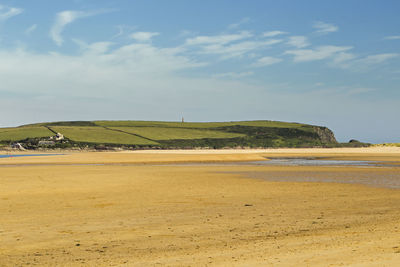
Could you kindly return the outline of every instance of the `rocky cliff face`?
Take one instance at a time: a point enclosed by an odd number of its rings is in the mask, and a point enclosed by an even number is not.
[[[318,135],[320,139],[323,143],[337,143],[337,141],[335,137],[333,132],[328,128],[324,127],[314,126],[314,129],[315,131]]]

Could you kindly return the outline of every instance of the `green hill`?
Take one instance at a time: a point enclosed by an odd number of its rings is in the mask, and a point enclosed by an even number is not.
[[[226,122],[184,122],[140,121],[71,121],[69,122],[54,122],[34,124],[11,128],[0,128],[0,144],[7,145],[14,142],[19,142],[25,147],[33,149],[43,146],[63,148],[78,147],[92,147],[96,148],[121,147],[129,149],[152,148],[184,148],[207,147],[212,148],[235,147],[304,147],[327,146],[338,146],[337,142],[332,131],[325,127],[303,124],[272,121],[248,121]],[[51,137],[60,132],[64,136],[64,140],[56,140]]]

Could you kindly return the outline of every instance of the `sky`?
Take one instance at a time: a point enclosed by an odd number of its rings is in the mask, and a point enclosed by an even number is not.
[[[254,0],[250,1],[212,0],[193,1],[177,0],[162,1],[148,0],[72,0],[68,1],[36,0],[0,1],[0,128],[38,122],[73,120],[155,120],[178,121],[183,117],[188,121],[274,120],[306,123],[325,126],[333,130],[338,140],[344,142],[354,139],[371,143],[400,142],[400,0],[326,0],[290,1]]]

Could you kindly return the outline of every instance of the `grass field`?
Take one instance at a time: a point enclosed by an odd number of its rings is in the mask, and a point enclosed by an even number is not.
[[[157,140],[187,139],[217,138],[232,138],[246,136],[242,134],[230,133],[226,132],[209,130],[205,129],[203,130],[193,129],[177,128],[155,127],[112,127],[110,128],[122,131],[139,135],[150,139]]]
[[[156,145],[157,143],[149,140],[125,133],[110,130],[100,127],[75,127],[67,126],[65,127],[51,127],[54,131],[62,133],[66,137],[71,140],[78,142],[99,143],[119,144],[134,145]]]
[[[248,121],[226,122],[184,122],[186,123],[178,122],[171,122],[149,121],[94,121],[96,125],[108,127],[161,127],[184,128],[213,128],[231,126],[238,125],[245,126],[266,127],[289,128],[306,128],[310,127],[309,125],[297,123],[293,123],[274,121]]]
[[[17,127],[15,128],[0,128],[0,141],[4,142],[11,141],[17,141],[22,140],[28,138],[45,137],[54,135],[54,133],[53,133],[45,127]]]
[[[171,148],[190,148],[205,147],[212,148],[235,147],[308,147],[337,144],[333,134],[328,128],[298,123],[293,123],[274,121],[261,120],[255,121],[207,122],[183,122],[143,121],[63,121],[32,124],[14,128],[0,128],[0,144],[5,145],[12,141],[19,141],[25,148],[32,149],[40,148],[40,141],[55,134],[50,131],[58,132],[64,135],[68,140],[58,141],[52,146],[56,148],[67,148],[78,147],[82,148],[99,146],[114,147],[121,145],[160,148],[166,149]]]

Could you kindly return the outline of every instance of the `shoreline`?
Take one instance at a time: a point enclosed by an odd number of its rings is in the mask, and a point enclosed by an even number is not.
[[[306,153],[310,152],[315,153],[400,153],[400,147],[396,146],[372,146],[368,147],[340,148],[261,148],[237,148],[215,149],[206,149],[202,148],[198,149],[151,149],[129,150],[113,150],[109,151],[105,150],[85,150],[51,149],[29,150],[24,151],[11,149],[7,150],[0,150],[0,154],[6,153],[27,154],[54,153],[64,152],[67,153],[87,153],[91,152],[106,153],[136,153],[167,154],[205,154],[209,153],[214,154],[225,154],[258,153]]]
[[[348,160],[359,160],[393,162],[400,162],[400,147],[372,147],[368,148],[316,148],[306,149],[302,148],[286,149],[247,149],[197,150],[149,150],[108,152],[58,151],[45,151],[33,153],[29,151],[24,152],[0,153],[4,155],[11,154],[17,155],[40,154],[49,154],[52,156],[44,157],[12,157],[0,159],[0,165],[24,165],[53,164],[58,165],[81,164],[126,164],[133,163],[137,164],[172,163],[221,162],[234,162],[257,161],[269,160],[268,158],[276,158],[293,157],[306,158],[313,157],[321,159]],[[63,155],[53,155],[61,153]]]

